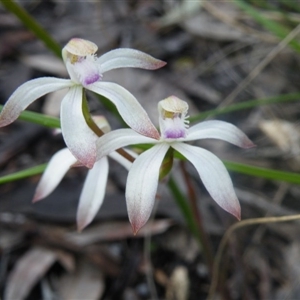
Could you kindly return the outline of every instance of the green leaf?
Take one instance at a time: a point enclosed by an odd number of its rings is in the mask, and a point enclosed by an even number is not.
[[[300,93],[291,93],[273,97],[251,100],[235,104],[233,104],[223,108],[218,108],[206,111],[191,117],[189,119],[191,123],[193,122],[200,121],[210,116],[214,116],[218,115],[251,108],[263,105],[268,105],[278,103],[283,103],[291,101],[296,101],[300,99]]]
[[[48,164],[42,164],[40,165],[17,172],[16,172],[12,174],[0,177],[0,184],[2,184],[18,180],[33,176],[39,174],[41,174],[45,169],[47,165]]]
[[[176,182],[173,177],[170,176],[168,183],[168,186],[174,198],[176,203],[185,219],[186,222],[188,227],[193,234],[200,240],[197,225],[194,219],[193,214],[191,210],[191,208],[186,200],[186,198],[182,192],[181,191],[178,184]]]
[[[267,179],[287,182],[296,184],[300,184],[300,174],[291,172],[280,171],[266,168],[258,167],[256,167],[252,165],[243,164],[230,161],[223,161],[226,167],[231,171],[237,172],[239,173],[248,175]]]

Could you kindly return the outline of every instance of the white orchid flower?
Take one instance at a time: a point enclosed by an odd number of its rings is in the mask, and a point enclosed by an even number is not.
[[[72,38],[62,51],[62,55],[71,79],[63,79],[46,77],[30,80],[19,87],[10,97],[4,107],[0,115],[0,127],[6,126],[16,120],[22,111],[26,109],[32,102],[48,93],[66,88],[70,89],[62,101],[60,114],[62,131],[65,142],[70,151],[81,163],[90,168],[92,167],[96,159],[96,148],[95,141],[97,137],[89,128],[85,120],[82,110],[83,89],[87,89],[107,98],[114,103],[125,122],[132,128],[143,135],[146,134],[154,138],[159,138],[159,134],[151,122],[146,112],[131,93],[119,85],[114,83],[102,81],[104,72],[117,68],[130,67],[154,70],[164,66],[165,62],[156,59],[140,51],[126,48],[113,50],[97,58],[95,54],[98,48],[95,44],[89,41],[77,38]]]
[[[77,226],[79,231],[83,230],[86,226],[90,224],[99,210],[103,202],[105,194],[109,168],[108,159],[105,155],[94,164],[93,168],[88,171],[80,197],[77,213]],[[82,166],[82,165],[71,153],[68,148],[64,148],[54,154],[50,160],[40,180],[35,192],[33,199],[34,203],[43,199],[53,192],[62,180],[65,175],[70,168]],[[108,156],[119,163],[128,170],[130,169],[132,163],[116,152],[112,152]],[[111,130],[106,119],[101,116],[92,118],[105,133]],[[133,151],[126,150],[131,156],[136,157],[136,155]]]
[[[204,185],[211,196],[223,209],[240,219],[240,205],[234,190],[233,185],[227,170],[219,158],[205,149],[187,144],[185,142],[209,138],[223,140],[240,147],[245,148],[253,147],[254,145],[244,133],[232,124],[222,121],[211,120],[202,122],[189,128],[186,119],[188,104],[174,96],[168,98],[159,102],[158,106],[159,112],[159,120],[161,136],[159,140],[144,136],[131,129],[121,129],[110,132],[99,138],[97,142],[98,158],[99,159],[115,150],[129,145],[140,144],[154,144],[154,146],[141,154],[133,163],[128,175],[126,187],[126,199],[129,218],[135,234],[147,221],[152,210],[158,185],[160,168],[167,151],[171,147],[180,153],[194,165]]]

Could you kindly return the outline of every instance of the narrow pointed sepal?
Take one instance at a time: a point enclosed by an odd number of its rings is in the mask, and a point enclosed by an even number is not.
[[[232,124],[227,122],[215,120],[211,120],[209,121],[205,121],[195,125],[189,128],[187,136],[185,139],[187,141],[210,138],[223,140],[242,148],[250,148],[255,147],[255,144],[238,128]]]
[[[61,125],[63,137],[66,144],[69,149],[76,158],[84,165],[89,168],[92,168],[96,160],[96,145],[97,135],[91,130],[87,124],[83,114],[82,107],[82,96],[83,90],[81,86],[73,86],[64,98],[61,105]]]
[[[113,69],[130,67],[133,68],[138,68],[152,70],[158,69],[166,65],[166,62],[162,61],[151,56],[145,53],[138,50],[126,48],[121,48],[119,49],[112,50],[104,54],[97,59],[97,63],[99,64],[100,72],[103,73]]]
[[[143,153],[134,161],[128,175],[126,187],[126,200],[128,213],[134,234],[136,234],[140,229],[148,220],[151,214],[155,200],[158,184],[160,167],[165,155],[169,148],[169,145],[164,143],[159,143]]]
[[[108,164],[108,159],[105,157],[100,160],[96,162],[91,170],[89,170],[80,198],[77,213],[77,221],[78,231],[82,231],[86,226],[90,224],[99,210],[102,204],[104,199],[107,181],[109,167]]]
[[[239,220],[241,219],[241,210],[239,202],[235,193],[231,179],[224,165],[220,159],[212,153],[202,148],[197,147],[182,143],[175,143],[171,146],[184,156],[193,164],[197,171],[204,185],[209,193],[216,203],[226,211],[233,215]]]
[[[96,143],[97,145],[97,160],[98,160],[116,150],[125,147],[129,145],[142,144],[153,144],[159,142],[155,139],[151,138],[141,135],[135,131],[131,129],[119,129],[107,133],[99,138]]]
[[[53,155],[48,164],[42,176],[36,189],[34,197],[32,202],[34,203],[48,196],[59,184],[66,173],[75,162],[76,164],[76,159],[66,147]]]
[[[119,85],[114,83],[108,82],[96,82],[90,85],[86,88],[109,99],[115,105],[126,124],[132,128],[132,129],[141,134],[159,140],[160,136],[156,128],[151,121],[147,113],[134,96],[128,91]]]
[[[0,115],[0,127],[6,126],[14,121],[18,118],[22,111],[26,109],[29,105],[39,98],[43,96],[48,93],[52,92],[72,86],[74,84],[70,81],[72,80],[54,78],[50,77],[44,77],[31,80],[26,82],[16,89],[16,90],[11,96],[6,103],[3,108]]]

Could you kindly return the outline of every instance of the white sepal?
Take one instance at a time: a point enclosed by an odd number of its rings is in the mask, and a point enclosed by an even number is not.
[[[241,220],[241,211],[240,207],[239,202],[235,193],[231,179],[224,165],[220,159],[212,153],[202,148],[197,147],[182,143],[175,143],[171,146],[184,156],[193,164],[197,171],[204,185],[211,196],[219,206],[236,217],[237,219]]]

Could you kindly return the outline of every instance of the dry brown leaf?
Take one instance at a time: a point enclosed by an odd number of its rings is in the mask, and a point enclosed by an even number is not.
[[[54,75],[56,75],[60,77],[64,77],[68,76],[68,73],[66,68],[63,62],[59,59],[55,57],[48,55],[44,55],[40,54],[42,55],[31,55],[21,56],[21,61],[25,64],[31,67],[40,71],[50,73]]]
[[[223,23],[213,17],[206,12],[202,12],[195,17],[190,18],[183,22],[183,26],[187,32],[198,36],[215,40],[220,41],[228,41],[241,40],[245,40],[246,38],[245,34],[240,30],[229,25]]]
[[[24,237],[24,234],[21,232],[17,232],[9,230],[0,230],[0,250],[3,251],[10,249],[21,243]]]
[[[83,261],[80,263],[76,272],[72,274],[68,273],[58,282],[58,291],[61,299],[68,300],[84,300],[82,299],[95,300],[100,299],[104,291],[104,280],[102,272],[93,265]]]
[[[157,220],[148,223],[140,230],[136,236],[133,235],[132,228],[129,222],[114,221],[110,222],[106,222],[92,227],[87,229],[80,233],[73,233],[67,234],[66,240],[68,240],[78,246],[85,246],[96,242],[103,241],[107,241],[124,239],[129,237],[131,238],[162,233],[166,230],[173,224],[171,220],[167,219]]]
[[[298,127],[294,124],[285,120],[281,120],[277,119],[278,120],[268,120],[260,122],[259,126],[262,131],[285,153],[290,153],[298,157],[300,153],[300,132]]]
[[[69,253],[64,251],[58,250],[57,252],[56,250],[57,258],[57,259],[60,263],[68,272],[72,272],[75,271],[75,266],[76,268],[74,256]]]
[[[9,276],[6,287],[4,299],[9,300],[20,300],[25,299],[28,294],[33,287],[43,276],[53,264],[57,260],[57,255],[55,252],[48,249],[35,247],[37,248],[33,248],[24,254],[17,262]]]
[[[196,13],[201,10],[202,3],[201,1],[197,1],[183,0],[182,3],[177,6],[174,6],[173,8],[157,21],[155,23],[156,26],[160,28],[180,23],[192,16]]]

